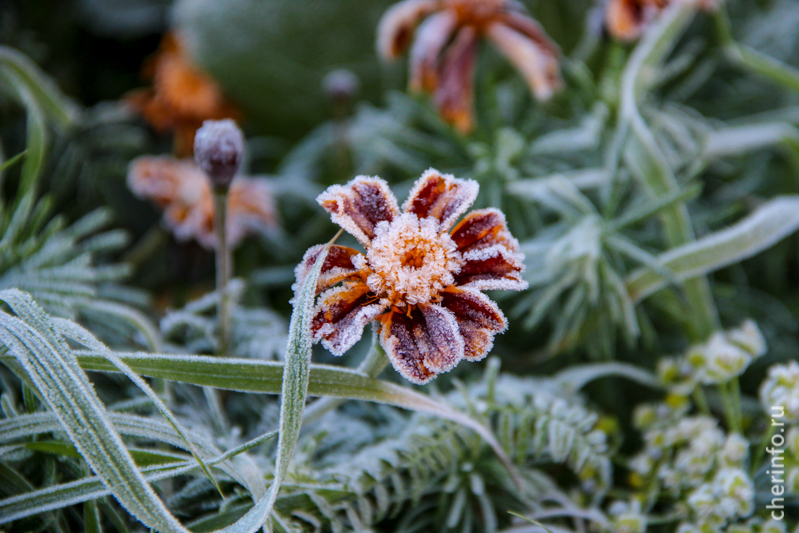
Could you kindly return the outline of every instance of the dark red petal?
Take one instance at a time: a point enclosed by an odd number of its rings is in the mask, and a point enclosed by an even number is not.
[[[318,279],[316,295],[342,281],[349,279],[357,279],[358,269],[354,266],[352,261],[353,257],[361,254],[356,250],[344,246],[332,245],[329,250]],[[294,291],[299,290],[323,249],[326,245],[317,245],[307,250],[302,260],[295,269],[295,282]]]
[[[379,54],[385,59],[393,59],[399,56],[407,47],[413,38],[415,28],[424,17],[441,7],[441,2],[437,0],[405,0],[394,5],[386,11],[380,21],[377,32],[377,46]]]
[[[363,245],[368,245],[375,234],[375,228],[377,224],[383,221],[391,222],[399,212],[395,197],[384,180],[374,177],[358,176],[344,186],[338,185],[331,186],[316,199],[321,206],[331,213],[332,220],[358,239]]]
[[[460,179],[448,174],[441,175],[437,170],[431,168],[425,172],[415,184],[409,195],[408,199],[403,206],[404,211],[416,214],[420,219],[431,217],[437,219],[440,223],[440,228],[443,232],[450,227],[460,215],[466,211],[476,198],[480,187],[475,181]]]
[[[437,305],[429,305],[422,311],[416,308],[408,315],[401,312],[390,312],[384,321],[381,333],[381,343],[394,367],[403,377],[416,384],[423,384],[429,382],[438,374],[450,370],[462,359],[464,352],[463,339],[459,333],[457,323],[453,314]]]
[[[434,95],[435,102],[443,119],[454,126],[460,133],[469,133],[473,128],[473,74],[476,57],[478,39],[475,29],[468,26],[461,29],[447,51],[441,63],[440,72],[440,84]]]
[[[365,326],[385,310],[386,306],[378,303],[369,295],[369,289],[364,283],[356,283],[331,289],[321,296],[321,302],[314,313],[311,326],[314,342],[321,341],[324,346],[335,355],[341,355],[354,345],[361,337]]]
[[[464,263],[459,273],[455,275],[456,285],[481,290],[523,290],[527,288],[527,282],[522,279],[521,274],[524,269],[523,258],[522,254],[510,251],[502,245],[473,250],[463,255]]]
[[[504,331],[507,326],[507,321],[498,306],[485,295],[476,290],[451,287],[442,293],[442,300],[441,305],[452,312],[457,320],[460,333],[464,339],[465,345],[464,357],[468,360],[475,361],[484,358],[493,346],[493,340],[495,335]]]
[[[433,92],[438,85],[438,66],[441,53],[443,49],[449,41],[457,23],[457,17],[454,12],[447,10],[432,15],[419,27],[416,38],[410,52],[410,77],[409,86],[412,91],[420,91]]]
[[[489,208],[471,212],[453,229],[451,236],[459,251],[463,253],[496,245],[501,245],[513,252],[518,251],[518,241],[509,233],[504,214],[496,208]]]

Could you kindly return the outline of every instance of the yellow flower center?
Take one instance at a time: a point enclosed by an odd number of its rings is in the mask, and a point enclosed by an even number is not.
[[[367,278],[366,282],[372,292],[394,306],[401,307],[437,301],[442,290],[454,283],[453,275],[461,269],[462,259],[454,242],[446,232],[441,232],[438,221],[431,218],[419,219],[415,214],[405,213],[394,219],[391,223],[381,222],[376,228],[376,234],[368,250],[366,257],[371,274]]]

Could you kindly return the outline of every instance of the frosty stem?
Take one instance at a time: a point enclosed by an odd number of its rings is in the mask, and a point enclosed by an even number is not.
[[[221,356],[227,354],[230,336],[230,301],[228,287],[232,266],[232,255],[227,241],[226,226],[227,191],[214,193],[214,197],[216,220],[215,226],[216,240],[216,278],[217,292],[219,296],[218,310],[219,332],[220,337],[218,351]]]

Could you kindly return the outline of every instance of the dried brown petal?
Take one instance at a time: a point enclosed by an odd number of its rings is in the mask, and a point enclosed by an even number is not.
[[[417,308],[407,314],[399,312],[390,312],[385,319],[381,333],[381,342],[393,366],[403,377],[416,384],[426,384],[439,373],[449,371],[463,358],[464,350],[463,340],[458,331],[457,323],[453,314],[437,305],[425,306],[424,312]]]
[[[415,184],[403,206],[403,211],[415,214],[419,219],[431,217],[439,221],[441,231],[446,231],[471,205],[475,200],[479,191],[479,185],[473,180],[458,179],[449,174],[442,174],[432,168],[427,170]]]
[[[319,275],[316,293],[317,294],[345,280],[355,280],[358,272],[352,261],[353,257],[362,254],[356,250],[348,247],[337,245],[331,245]],[[296,287],[301,287],[306,277],[314,265],[319,255],[326,245],[317,245],[307,250],[302,260],[295,269]]]
[[[552,46],[542,46],[539,41],[531,38],[502,23],[495,23],[488,26],[487,35],[492,41],[523,75],[535,97],[539,100],[544,101],[550,99],[562,83],[560,78],[558,58]]]
[[[332,220],[358,239],[362,244],[366,245],[374,238],[376,225],[383,221],[391,222],[399,212],[396,200],[385,181],[379,178],[372,178],[364,176],[358,176],[345,186],[335,185],[329,188],[316,199],[331,214]]]
[[[410,77],[409,86],[412,91],[421,91],[432,92],[439,86],[439,58],[444,48],[450,40],[457,23],[457,16],[451,11],[442,11],[431,16],[420,25],[410,53]]]
[[[504,214],[494,207],[470,212],[453,230],[451,235],[461,253],[497,245],[502,245],[510,251],[518,251],[518,241],[512,236],[507,227]]]
[[[508,251],[505,246],[496,245],[490,247],[472,250],[462,255],[464,262],[460,271],[455,277],[457,286],[471,288],[479,290],[523,290],[527,288],[527,282],[522,279],[521,274],[524,269],[522,254]]]
[[[385,12],[379,24],[377,32],[377,43],[378,53],[385,59],[394,59],[403,53],[413,39],[415,28],[424,17],[440,8],[441,4],[436,0],[405,0],[394,5]]]
[[[469,133],[473,128],[473,74],[478,42],[476,29],[469,26],[460,29],[454,41],[447,50],[441,62],[439,77],[440,83],[435,92],[434,97],[435,102],[443,119],[454,126],[460,133]]]
[[[369,295],[369,288],[362,283],[352,283],[330,289],[320,296],[321,301],[314,314],[311,326],[314,342],[320,341],[333,355],[341,355],[354,345],[361,337],[365,326],[385,310],[386,306],[382,304],[373,302]]]
[[[451,287],[442,294],[442,306],[452,312],[457,320],[460,333],[464,339],[465,347],[464,357],[471,361],[476,361],[485,357],[492,347],[494,336],[505,331],[507,322],[503,314],[496,304],[483,294],[476,290]]]

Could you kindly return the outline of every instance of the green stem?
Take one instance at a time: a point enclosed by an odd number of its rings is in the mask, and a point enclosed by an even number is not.
[[[382,347],[379,342],[377,332],[379,327],[372,325],[372,342],[370,350],[364,359],[357,368],[357,372],[366,376],[373,378],[377,377],[388,365],[389,361]],[[345,398],[340,398],[326,397],[318,400],[311,405],[305,410],[304,423],[309,423],[319,419],[327,413],[337,408],[348,400]]]
[[[763,438],[758,446],[757,450],[752,458],[752,462],[750,467],[752,475],[756,473],[759,465],[764,455],[769,443],[776,432],[778,427],[770,424],[769,425],[763,436]]]
[[[732,395],[730,391],[729,384],[721,384],[717,387],[721,396],[728,428],[730,432],[734,432],[741,433],[740,421],[738,419]]]
[[[694,400],[702,414],[708,416],[712,415],[705,395],[701,385],[697,385],[694,390],[693,394]]]
[[[652,73],[692,20],[696,7],[688,3],[673,3],[663,14],[658,22],[646,35],[633,52],[622,76],[621,104],[616,136],[614,140],[616,147],[612,152],[609,168],[616,170],[618,162],[615,158],[623,155],[634,174],[646,185],[655,198],[677,193],[680,186],[638,109],[638,102],[652,84]],[[692,340],[705,340],[719,325],[718,316],[706,278],[698,277],[684,282],[683,286],[689,307],[689,315],[685,325]],[[660,213],[669,247],[679,246],[695,240],[691,222],[685,202],[680,202]]]
[[[227,240],[226,224],[227,192],[215,192],[214,196],[216,217],[215,226],[216,239],[217,243],[216,250],[216,277],[217,291],[219,298],[218,310],[219,330],[219,338],[218,355],[227,355],[230,338],[230,303],[228,285],[232,268],[232,256]]]

